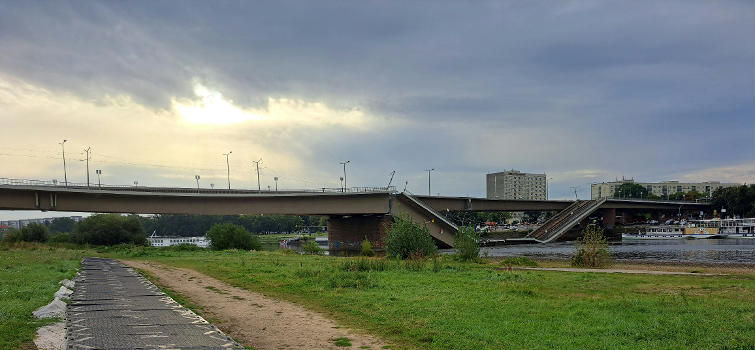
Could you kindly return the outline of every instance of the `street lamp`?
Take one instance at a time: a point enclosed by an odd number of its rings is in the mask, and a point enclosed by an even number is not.
[[[228,187],[229,191],[231,189],[230,184],[230,180],[229,155],[233,152],[231,151],[230,151],[227,153],[222,154],[226,157],[227,165],[227,175]]]
[[[338,162],[343,165],[343,182],[342,187],[344,191],[347,184],[346,179],[346,164],[350,163],[349,159],[345,162]]]
[[[102,173],[102,170],[98,169],[97,168],[96,172],[98,179],[98,187],[101,188],[101,179],[100,177]]]
[[[431,172],[435,170],[434,168],[430,169],[424,170],[428,172],[428,196],[431,196]]]
[[[64,139],[63,141],[59,143],[61,145],[62,149],[62,153],[64,169],[64,183],[67,188],[67,172],[66,167],[65,150],[64,145],[66,141],[67,143],[67,139]]]
[[[280,179],[276,176],[275,178],[274,176],[275,186],[275,190],[277,193],[278,189],[278,179]]]
[[[138,187],[138,181],[135,181],[133,182],[135,187]]]
[[[201,175],[195,175],[195,179],[197,184],[197,188],[199,191],[200,187],[199,184],[200,176]]]

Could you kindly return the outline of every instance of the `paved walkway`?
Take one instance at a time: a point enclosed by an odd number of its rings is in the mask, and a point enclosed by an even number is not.
[[[76,286],[66,313],[66,334],[68,350],[99,349],[180,349],[244,349],[215,327],[196,314],[180,305],[163,293],[155,286],[133,270],[114,260],[97,258],[85,258],[80,273],[76,280]]]

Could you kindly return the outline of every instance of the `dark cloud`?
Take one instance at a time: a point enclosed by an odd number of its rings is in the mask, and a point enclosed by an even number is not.
[[[651,169],[645,172],[668,173],[690,162],[718,165],[753,161],[754,43],[752,2],[668,1],[625,2],[621,1],[589,2],[516,1],[508,2],[358,2],[324,1],[211,2],[201,1],[89,2],[0,2],[0,71],[40,85],[97,100],[108,94],[124,94],[154,108],[168,108],[171,98],[193,98],[192,83],[198,80],[243,106],[264,106],[269,96],[324,102],[334,108],[359,108],[402,127],[378,134],[360,133],[314,142],[312,165],[334,158],[363,158],[365,183],[393,167],[464,169],[469,174],[515,167],[544,171],[594,168],[630,172],[634,169]],[[472,186],[453,185],[468,192]]]

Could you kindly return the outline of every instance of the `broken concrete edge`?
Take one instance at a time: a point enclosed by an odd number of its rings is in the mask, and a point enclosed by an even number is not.
[[[36,318],[41,319],[60,318],[61,320],[57,322],[43,326],[37,329],[34,341],[36,347],[41,350],[62,350],[66,349],[66,328],[65,317],[67,309],[67,303],[60,299],[68,299],[71,295],[75,286],[75,282],[68,279],[64,279],[57,283],[61,285],[55,294],[52,302],[39,308],[32,313]],[[74,280],[79,276],[81,271],[77,270]]]

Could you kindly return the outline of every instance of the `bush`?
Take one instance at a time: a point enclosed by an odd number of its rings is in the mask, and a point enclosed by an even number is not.
[[[500,264],[506,266],[518,266],[537,267],[538,263],[529,258],[525,257],[508,257],[504,259],[503,259]]]
[[[262,250],[261,243],[258,238],[249,233],[243,226],[227,223],[223,224],[214,224],[207,233],[207,237],[211,240],[211,248],[215,250],[237,249],[248,250]]]
[[[471,227],[461,226],[458,230],[455,236],[454,243],[454,247],[458,252],[458,256],[460,260],[465,261],[476,260],[479,256],[480,248],[478,240],[479,240],[479,233],[475,232]]]
[[[32,223],[28,225],[23,227],[19,230],[13,230],[5,235],[5,240],[11,242],[17,242],[21,241],[28,242],[45,242],[49,240],[49,232],[47,226],[37,223]]]
[[[66,243],[71,242],[71,234],[67,233],[58,233],[60,234],[54,235],[50,238],[50,242],[61,243]]]
[[[581,267],[604,267],[610,265],[611,260],[607,242],[603,234],[603,229],[594,225],[590,225],[583,232],[583,237],[577,241],[577,252],[573,257],[571,262],[572,266]]]
[[[360,255],[362,256],[366,256],[371,257],[375,255],[375,253],[373,249],[372,250],[372,245],[366,237],[365,239],[361,245],[361,250]]]
[[[99,214],[88,217],[75,225],[71,238],[72,242],[80,244],[105,245],[111,246],[124,243],[126,244],[147,245],[148,243],[141,223],[136,215],[124,216],[116,214]]]
[[[387,232],[386,241],[386,252],[387,256],[402,259],[410,258],[411,255],[419,253],[426,257],[433,256],[437,253],[437,249],[427,227],[422,227],[407,217],[399,216],[395,216],[394,221]]]
[[[308,241],[302,245],[302,252],[306,254],[315,255],[321,255],[325,252],[324,251],[319,245],[316,241]]]

